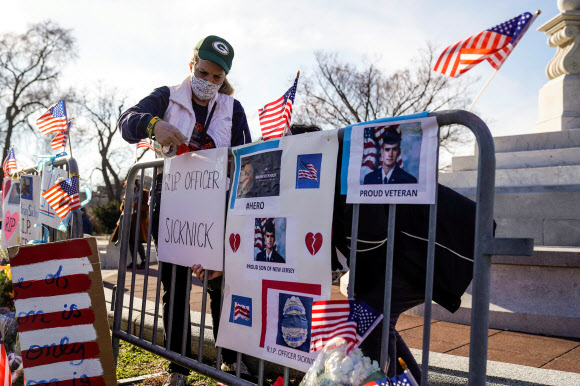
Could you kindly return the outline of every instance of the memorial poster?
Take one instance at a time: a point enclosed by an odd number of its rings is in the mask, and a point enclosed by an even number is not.
[[[347,203],[388,204],[433,204],[435,200],[436,178],[438,158],[438,125],[435,117],[426,117],[426,114],[418,114],[413,116],[383,119],[350,126],[344,130],[344,148],[341,175],[341,192],[347,195]]]
[[[310,327],[313,301],[329,299],[331,288],[331,231],[338,146],[337,130],[297,135],[233,148],[235,166],[226,227],[225,272],[225,290],[217,345],[304,371],[308,370],[318,352],[310,352]]]

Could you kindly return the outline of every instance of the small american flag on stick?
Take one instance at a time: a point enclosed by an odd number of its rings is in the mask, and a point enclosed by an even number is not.
[[[137,149],[143,148],[148,149],[149,149],[152,151],[154,151],[154,149],[150,142],[146,139],[142,139],[137,145]]]
[[[69,136],[69,131],[71,126],[72,120],[73,119],[69,120],[69,121],[67,125],[67,129],[62,131],[58,131],[57,133],[51,142],[51,148],[54,150],[61,148],[65,148],[67,144]]]
[[[273,102],[267,104],[261,109],[259,109],[259,118],[263,139],[266,140],[282,136],[290,124],[292,112],[299,76],[299,71],[292,87],[281,97]]]
[[[40,117],[36,121],[37,126],[43,134],[47,135],[54,132],[67,130],[67,122],[65,102],[63,99],[51,107]]]
[[[505,22],[470,37],[446,48],[439,58],[433,70],[452,77],[461,75],[482,61],[487,60],[495,70],[500,68],[503,63],[536,18],[538,14],[532,15],[528,11]]]
[[[312,312],[311,343],[310,351],[316,351],[321,349],[332,339],[338,337],[344,338],[348,343],[348,352],[359,346],[382,319],[382,314],[379,314],[374,310],[363,302],[354,300],[330,300],[326,301],[318,301],[313,303]]]
[[[59,217],[63,219],[72,211],[80,208],[80,201],[78,191],[78,176],[72,176],[65,180],[59,182],[42,194],[48,203],[55,211]]]
[[[8,177],[11,175],[11,171],[17,169],[17,167],[14,148],[11,148],[8,153],[7,156],[2,165],[2,168],[4,172],[4,177]]]

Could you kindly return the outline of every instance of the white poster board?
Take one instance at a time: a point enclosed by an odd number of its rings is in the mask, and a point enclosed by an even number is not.
[[[54,168],[50,165],[46,165],[42,171],[41,191],[39,211],[39,218],[41,223],[53,228],[58,228],[58,227],[62,220],[41,194],[47,190],[54,186],[59,178],[61,177],[65,179],[68,178],[68,173],[66,170],[58,168]]]
[[[344,135],[344,147],[341,177],[341,191],[347,194],[347,203],[388,204],[433,204],[435,199],[438,141],[438,125],[435,117],[426,117],[426,113],[408,117],[383,119],[346,127]],[[343,191],[347,185],[347,192]]]
[[[165,161],[159,223],[158,245],[158,260],[185,266],[200,264],[206,269],[223,270],[224,227],[225,219],[225,206],[227,186],[227,148],[218,148],[187,153]]]
[[[4,179],[3,185],[6,190],[3,202],[3,216],[1,238],[2,250],[12,246],[19,245],[20,241],[20,182],[17,178],[13,179],[9,177]]]
[[[225,273],[225,289],[217,345],[238,351],[303,371],[307,370],[319,352],[310,352],[310,332],[312,305],[314,301],[331,298],[331,229],[338,146],[337,130],[303,134],[234,148],[235,171],[226,228]]]
[[[20,244],[24,245],[33,240],[38,240],[42,239],[42,226],[34,226],[40,223],[39,217],[40,195],[40,190],[41,180],[39,175],[28,175],[22,174],[21,177],[20,217],[21,215],[20,228]]]

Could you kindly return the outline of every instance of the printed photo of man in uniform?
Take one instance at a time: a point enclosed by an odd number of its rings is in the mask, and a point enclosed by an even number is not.
[[[274,245],[276,240],[275,228],[274,223],[269,219],[264,226],[264,249],[256,255],[255,261],[261,261],[279,263],[285,263],[285,259],[274,249]]]
[[[364,185],[379,184],[404,184],[417,183],[417,179],[399,166],[398,161],[401,154],[401,143],[402,139],[400,134],[394,127],[385,132],[380,150],[381,158],[380,167],[365,176],[364,181]]]

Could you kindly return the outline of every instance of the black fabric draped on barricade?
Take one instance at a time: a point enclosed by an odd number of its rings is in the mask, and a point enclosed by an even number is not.
[[[460,307],[462,295],[470,284],[473,274],[476,203],[444,185],[438,185],[438,198],[433,299],[450,312],[455,312]],[[395,359],[401,355],[417,379],[421,379],[420,370],[405,343],[394,328],[400,313],[424,302],[429,223],[429,205],[414,205],[398,204],[396,212],[389,341],[389,357]],[[389,205],[360,204],[355,286],[355,298],[363,301],[383,313],[387,242],[379,243],[387,238]],[[333,227],[333,242],[338,250],[349,260],[353,205],[346,203],[346,196],[340,194],[340,168],[342,157],[342,142],[339,152],[334,204]],[[379,361],[382,329],[379,324],[361,346],[364,354]],[[389,366],[389,377],[395,376],[395,366]],[[337,260],[333,255],[333,266],[337,266]]]

